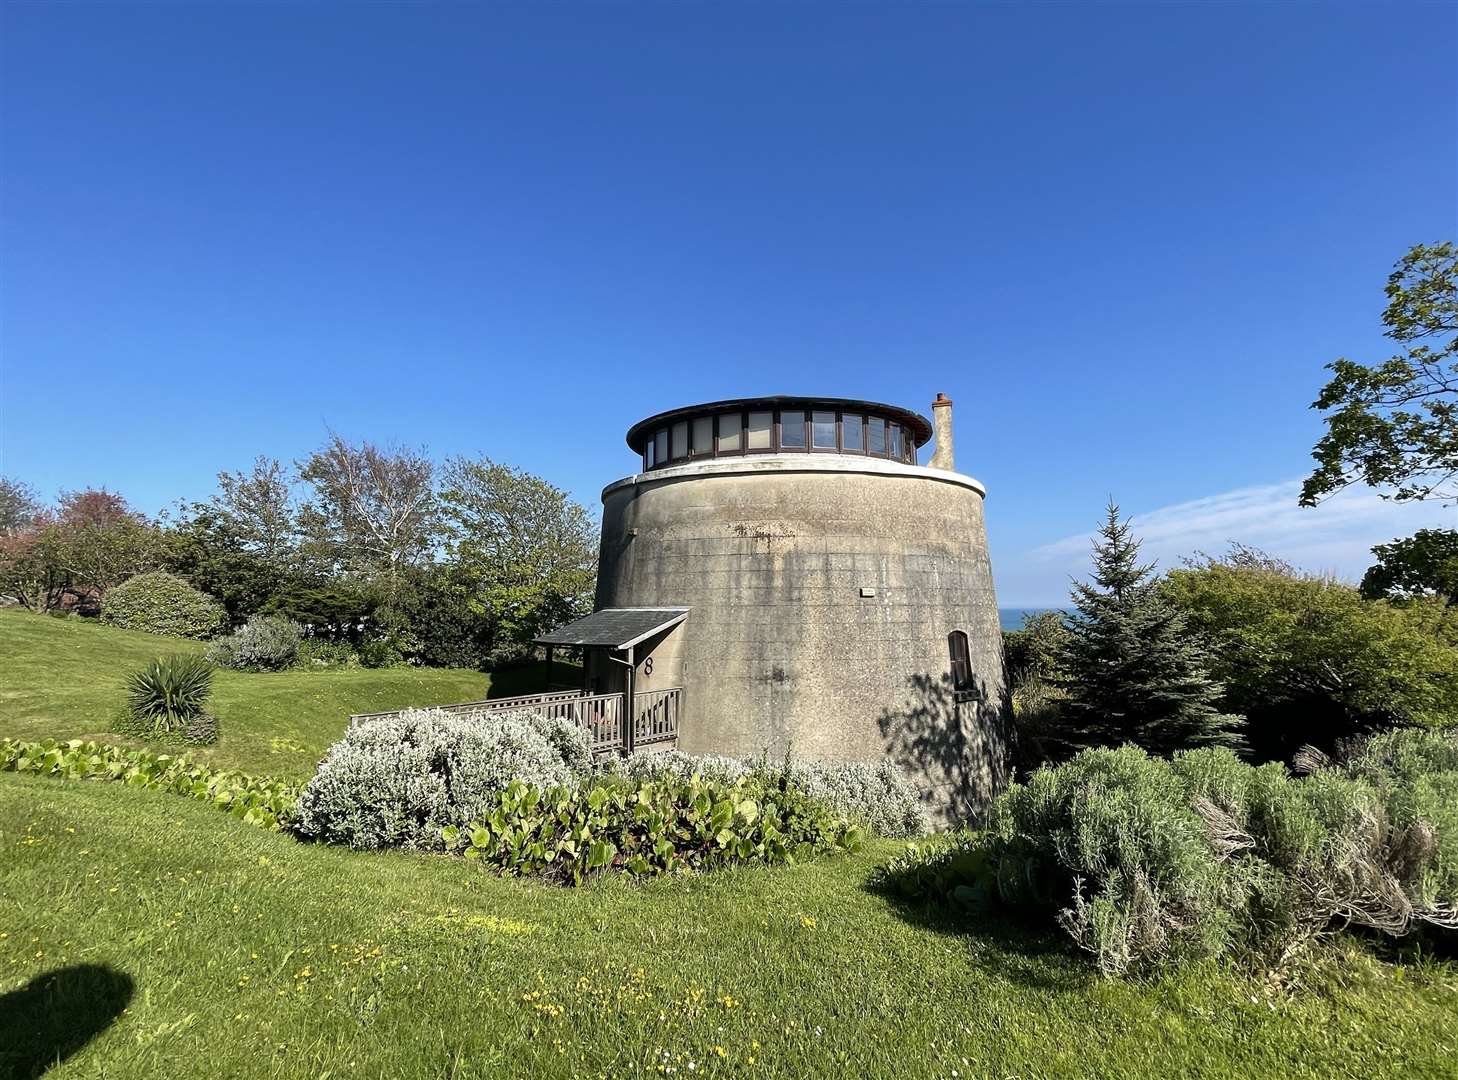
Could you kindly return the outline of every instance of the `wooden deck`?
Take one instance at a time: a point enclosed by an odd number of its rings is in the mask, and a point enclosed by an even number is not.
[[[626,730],[623,720],[625,693],[592,694],[584,691],[566,691],[436,706],[420,706],[448,712],[474,715],[520,711],[530,711],[572,720],[588,731],[594,754],[624,753],[650,746],[674,745],[677,741],[680,717],[681,687],[634,694],[635,714],[631,732]],[[403,709],[383,712],[351,715],[348,726],[370,720],[398,716]]]

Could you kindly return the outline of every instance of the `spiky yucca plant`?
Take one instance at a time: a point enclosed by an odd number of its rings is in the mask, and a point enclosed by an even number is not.
[[[202,714],[210,693],[213,668],[204,658],[195,654],[178,654],[158,658],[128,678],[127,687],[129,708],[135,718],[153,723],[160,731],[180,732]]]

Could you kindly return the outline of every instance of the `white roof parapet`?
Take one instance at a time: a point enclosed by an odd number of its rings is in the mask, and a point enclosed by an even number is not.
[[[926,479],[968,488],[985,497],[986,489],[982,483],[967,475],[930,467],[874,458],[842,455],[813,455],[802,453],[780,453],[705,460],[664,467],[624,477],[606,486],[601,493],[604,499],[613,491],[623,487],[718,475],[732,475],[790,473],[848,473]]]

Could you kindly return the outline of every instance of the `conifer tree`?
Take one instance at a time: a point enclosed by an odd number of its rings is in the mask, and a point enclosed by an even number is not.
[[[1207,653],[1188,628],[1184,613],[1161,593],[1151,565],[1138,563],[1139,541],[1111,499],[1106,519],[1093,543],[1094,572],[1091,583],[1075,582],[1071,596],[1077,610],[1066,619],[1069,635],[1064,647],[1061,684],[1069,696],[1061,708],[1066,742],[1072,747],[1115,746],[1130,741],[1157,755],[1204,745],[1240,746],[1240,717],[1222,713],[1217,706],[1223,688],[1207,674]]]

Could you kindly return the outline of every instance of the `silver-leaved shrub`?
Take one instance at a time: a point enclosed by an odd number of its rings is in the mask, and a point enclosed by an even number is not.
[[[302,626],[292,620],[276,616],[255,615],[243,626],[226,636],[215,640],[207,651],[207,659],[217,666],[247,672],[278,671],[291,667],[297,661],[304,635]]]
[[[427,708],[359,723],[334,745],[300,796],[295,828],[303,836],[363,849],[403,846],[431,850],[442,847],[441,830],[449,826],[461,827],[485,815],[497,795],[515,780],[539,788],[574,785],[577,775],[567,759],[582,760],[576,746],[557,725],[535,714],[453,714]]]

